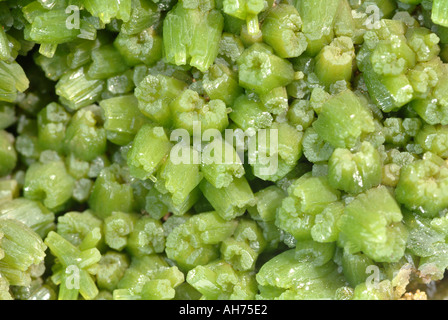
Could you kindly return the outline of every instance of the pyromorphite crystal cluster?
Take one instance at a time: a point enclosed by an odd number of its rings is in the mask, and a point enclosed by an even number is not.
[[[0,0],[0,300],[125,300],[384,299],[448,299],[443,283],[448,265],[448,5],[446,0],[31,0]]]

